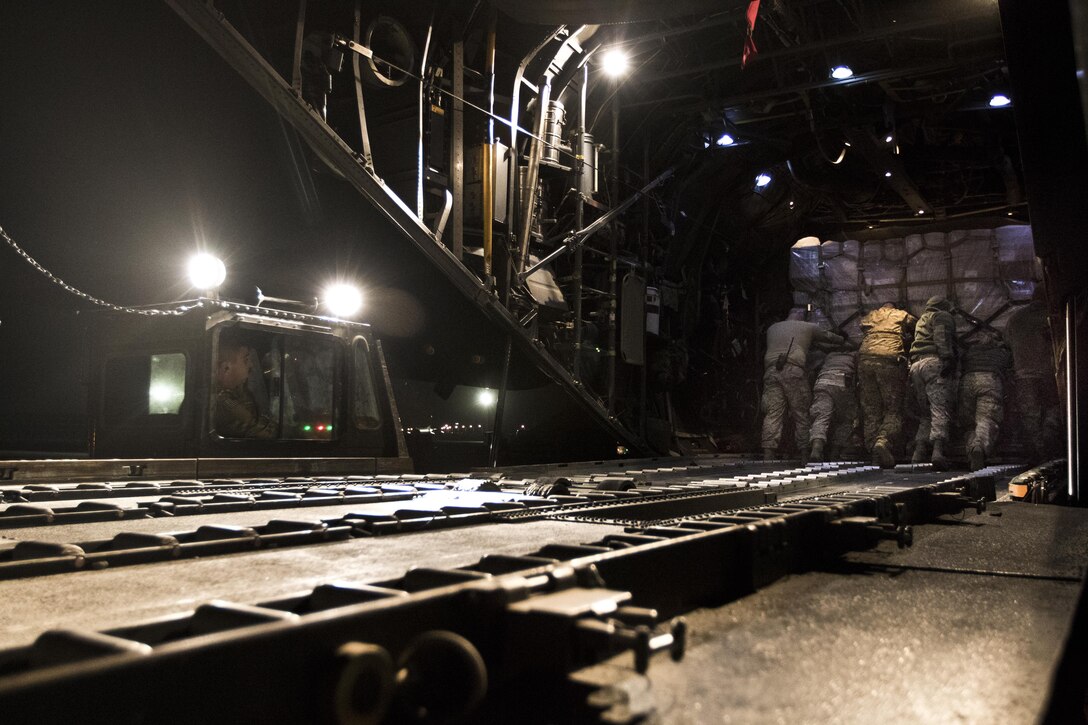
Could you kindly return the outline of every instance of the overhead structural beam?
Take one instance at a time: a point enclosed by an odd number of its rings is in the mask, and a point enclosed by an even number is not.
[[[851,146],[849,150],[860,154],[872,168],[910,207],[915,212],[930,217],[934,216],[934,210],[921,194],[917,187],[909,177],[898,155],[894,153],[895,145],[894,136],[891,143],[876,139],[871,131],[853,130],[849,129],[844,132]]]

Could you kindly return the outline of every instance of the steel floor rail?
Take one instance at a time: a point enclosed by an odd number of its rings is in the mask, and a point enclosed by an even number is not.
[[[681,658],[687,633],[680,621],[659,626],[660,619],[735,599],[792,572],[806,570],[821,559],[891,538],[908,546],[912,524],[977,506],[970,485],[981,478],[966,476],[931,484],[886,486],[796,503],[764,505],[730,515],[680,521],[676,526],[640,526],[582,545],[543,545],[522,556],[488,556],[460,569],[412,569],[399,578],[358,586],[320,585],[304,595],[259,604],[210,603],[176,617],[99,632],[49,631],[31,646],[0,652],[0,709],[16,721],[65,722],[77,714],[83,722],[153,721],[158,722],[308,722],[366,718],[371,722],[437,722],[468,718],[480,722],[577,722],[596,718],[583,702],[563,700],[547,683],[560,684],[574,670],[629,649],[642,670],[657,651]]]

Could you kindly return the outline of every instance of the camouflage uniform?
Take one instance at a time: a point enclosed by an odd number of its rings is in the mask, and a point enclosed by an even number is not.
[[[907,380],[906,354],[908,341],[912,334],[916,319],[909,313],[891,306],[885,306],[869,312],[860,322],[864,335],[860,350],[859,369],[859,389],[866,449],[872,452],[878,443],[893,450],[902,436],[904,403]]]
[[[828,354],[821,368],[813,389],[813,401],[810,409],[812,441],[826,441],[830,439],[833,447],[841,448],[848,444],[857,414],[854,379],[858,356],[852,352],[837,352]]]
[[[238,438],[271,439],[276,437],[276,424],[271,420],[258,414],[257,404],[251,392],[243,385],[232,388],[220,388],[216,395],[214,414],[215,433],[223,437]]]
[[[944,458],[944,447],[949,437],[955,393],[955,352],[954,343],[955,323],[951,314],[952,304],[943,298],[934,297],[927,301],[926,310],[919,319],[911,349],[911,364],[909,373],[914,399],[920,412],[919,426],[915,439],[916,453],[924,449],[927,442],[934,443],[934,463]]]
[[[810,426],[809,411],[812,399],[812,395],[805,370],[793,364],[788,364],[780,371],[773,366],[766,368],[763,380],[763,394],[761,400],[761,411],[764,417],[762,427],[761,445],[763,449],[778,449],[785,419],[787,412],[793,420],[795,440],[799,450],[808,451]]]
[[[781,439],[783,424],[787,414],[793,419],[796,444],[803,455],[807,455],[809,440],[809,410],[812,399],[812,392],[805,366],[809,350],[813,343],[836,345],[843,343],[842,337],[823,330],[816,324],[798,320],[786,320],[769,326],[767,333],[767,348],[764,359],[765,369],[761,402],[762,424],[761,445],[764,450],[777,450]]]
[[[1005,329],[1005,337],[1011,349],[1014,362],[1017,406],[1024,439],[1030,442],[1036,459],[1044,460],[1053,453],[1061,434],[1062,416],[1053,366],[1053,355],[1045,304],[1037,300],[1019,309],[1010,316]]]
[[[1012,364],[1011,354],[996,335],[984,333],[980,340],[966,349],[961,357],[962,375],[960,383],[958,405],[961,424],[966,432],[965,446],[973,469],[981,468],[992,453],[1004,415],[1004,393],[1003,378]]]

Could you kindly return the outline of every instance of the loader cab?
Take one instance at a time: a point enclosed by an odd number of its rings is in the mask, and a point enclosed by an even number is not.
[[[205,299],[164,309],[165,314],[140,315],[112,313],[98,315],[90,327],[91,360],[90,391],[92,456],[102,458],[162,457],[209,458],[296,458],[361,457],[402,459],[410,467],[380,345],[366,324]]]

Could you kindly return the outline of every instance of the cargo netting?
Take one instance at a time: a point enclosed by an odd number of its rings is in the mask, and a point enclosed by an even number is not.
[[[855,240],[821,242],[813,236],[801,239],[791,247],[790,278],[795,306],[811,306],[814,321],[824,320],[856,341],[861,339],[860,321],[866,312],[889,301],[919,316],[928,298],[940,295],[953,301],[960,319],[960,335],[983,325],[1002,331],[1012,310],[1030,300],[1041,279],[1041,265],[1036,259],[1030,225],[1011,225],[998,228],[912,234],[902,237],[860,242]]]

